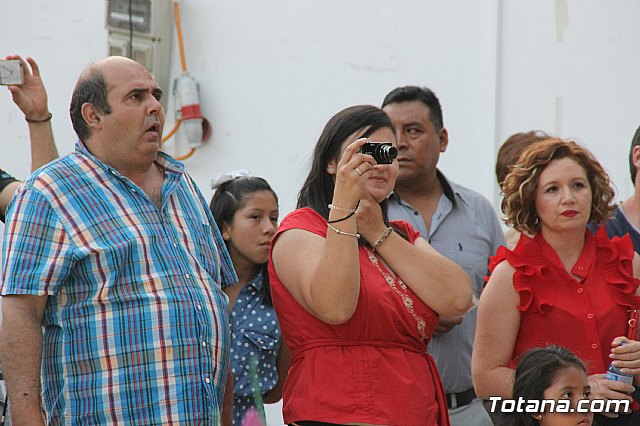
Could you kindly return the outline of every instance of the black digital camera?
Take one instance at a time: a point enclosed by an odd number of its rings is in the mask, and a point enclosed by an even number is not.
[[[386,142],[380,143],[376,143],[368,142],[361,146],[360,151],[362,153],[371,155],[375,160],[379,164],[391,164],[398,154],[398,150],[390,143]]]

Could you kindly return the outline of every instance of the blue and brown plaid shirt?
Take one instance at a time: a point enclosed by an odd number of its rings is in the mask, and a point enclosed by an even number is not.
[[[119,424],[123,425],[218,424],[229,360],[229,330],[227,312],[227,298],[221,289],[237,280],[230,258],[205,201],[192,179],[186,175],[182,164],[160,152],[156,162],[165,175],[161,209],[133,182],[97,159],[79,141],[75,152],[46,166],[30,177],[16,195],[8,211],[4,245],[2,295],[49,295],[43,321],[43,351],[42,374],[43,405],[50,424]]]

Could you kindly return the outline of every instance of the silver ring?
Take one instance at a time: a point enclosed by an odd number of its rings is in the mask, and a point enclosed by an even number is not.
[[[363,171],[362,173],[356,166],[355,171],[361,176],[363,175]]]

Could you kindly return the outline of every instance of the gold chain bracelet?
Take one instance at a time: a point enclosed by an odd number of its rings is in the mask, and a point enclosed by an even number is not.
[[[340,235],[350,236],[355,238],[358,239],[360,238],[360,234],[358,233],[347,233],[349,232],[342,231],[334,227],[331,224],[327,223],[328,227]]]

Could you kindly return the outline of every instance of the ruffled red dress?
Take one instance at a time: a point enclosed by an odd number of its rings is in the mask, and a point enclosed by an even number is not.
[[[433,330],[438,323],[438,315],[418,298],[403,282],[391,275],[371,248],[360,246],[359,253],[361,285],[357,308],[351,319],[341,325],[330,325],[318,319],[300,306],[283,285],[275,271],[271,258],[269,264],[272,297],[284,339],[291,352],[291,365],[283,390],[283,416],[286,423],[305,420],[311,420],[342,424],[350,422],[391,425],[449,425],[444,392],[434,361],[425,351]],[[308,207],[293,212],[283,219],[275,238],[289,229],[303,229],[326,238],[327,221]],[[399,221],[392,223],[407,234],[411,243],[420,236],[408,223]]]
[[[513,284],[520,297],[518,308],[522,313],[518,337],[509,366],[515,368],[521,355],[533,347],[545,347],[552,344],[568,348],[585,362],[589,375],[605,372],[610,362],[611,341],[618,336],[625,336],[627,332],[628,310],[639,308],[640,298],[635,293],[640,282],[633,277],[633,261],[634,251],[631,239],[627,236],[610,240],[603,226],[594,236],[586,230],[584,248],[571,272],[582,280],[575,280],[566,270],[557,254],[539,233],[532,239],[523,234],[513,251],[502,246],[490,262],[490,272],[505,259],[515,268]]]

